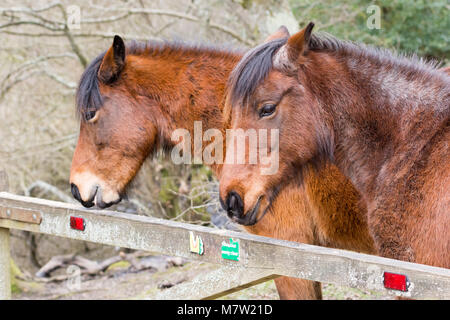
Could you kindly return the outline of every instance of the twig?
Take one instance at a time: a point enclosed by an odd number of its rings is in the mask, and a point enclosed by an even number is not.
[[[168,10],[157,9],[137,8],[118,8],[110,9],[102,8],[97,6],[93,6],[93,7],[107,11],[126,12],[124,13],[129,15],[138,14],[143,14],[152,15],[167,16],[171,17],[185,20],[198,23],[202,22],[200,18],[192,15],[176,11]],[[254,43],[245,39],[238,35],[238,33],[231,29],[227,27],[214,22],[208,21],[208,25],[212,28],[227,34],[239,41],[248,45],[252,46]],[[90,20],[85,20],[80,22],[81,24],[85,22],[93,23],[89,21],[95,21],[95,18]],[[115,18],[118,19],[123,17],[121,15]]]
[[[70,89],[75,89],[77,88],[77,84],[74,82],[70,82],[65,80],[61,77],[55,74],[51,73],[47,70],[42,70],[43,72],[43,74],[47,75],[49,78],[61,84]]]
[[[68,17],[64,7],[61,3],[60,3],[56,5],[60,10],[66,22],[64,26],[63,31],[66,36],[68,39],[70,44],[73,51],[77,56],[80,62],[84,68],[86,68],[88,64],[88,60],[87,59],[82,53],[80,48],[75,41],[73,36],[67,24]]]
[[[61,200],[65,202],[72,203],[76,202],[72,199],[72,198],[54,186],[40,180],[38,180],[33,183],[27,188],[27,194],[25,195],[29,196],[32,193],[33,189],[37,188],[41,189],[46,192],[54,195]]]
[[[152,268],[158,269],[150,260],[149,264],[139,260],[139,258],[150,256],[153,256],[150,252],[137,251],[132,253],[128,253],[120,252],[119,255],[111,257],[99,262],[90,260],[75,254],[71,254],[52,257],[49,262],[48,262],[37,271],[35,275],[38,278],[33,280],[41,282],[63,281],[74,276],[71,274],[54,276],[50,276],[53,271],[71,265],[75,265],[81,268],[80,274],[84,274],[93,275],[101,273],[107,270],[111,265],[120,261],[128,261],[136,271]],[[186,260],[177,258],[163,256],[164,262],[166,267],[171,266],[180,266],[184,264]]]
[[[59,5],[61,5],[61,1],[57,1],[52,3],[47,6],[40,8],[37,9],[20,7],[6,8],[0,8],[0,12],[32,12],[37,13],[41,12],[46,11]]]

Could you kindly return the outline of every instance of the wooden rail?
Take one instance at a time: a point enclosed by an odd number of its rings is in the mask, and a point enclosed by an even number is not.
[[[163,291],[158,298],[185,299],[216,298],[229,293],[282,275],[358,288],[388,292],[398,296],[404,296],[414,298],[427,298],[450,299],[450,270],[347,251],[285,241],[243,233],[216,229],[183,223],[111,211],[84,209],[77,205],[20,196],[0,191],[0,298],[10,298],[9,251],[9,228],[104,244],[167,254],[220,265],[218,270],[195,279],[190,283],[185,283]],[[408,286],[405,292],[384,288],[384,271],[407,276]],[[203,247],[203,255],[190,251],[191,235],[196,239],[201,239]],[[225,259],[226,251],[229,247],[238,244],[238,260]],[[84,230],[77,230],[72,218],[77,217],[83,224]]]

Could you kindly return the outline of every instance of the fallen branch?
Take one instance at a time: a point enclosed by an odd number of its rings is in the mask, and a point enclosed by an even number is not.
[[[112,265],[120,261],[127,261],[131,264],[130,272],[136,272],[148,269],[153,269],[156,271],[161,271],[172,266],[181,266],[186,262],[185,259],[175,257],[159,256],[155,256],[150,253],[141,251],[138,251],[127,254],[121,251],[119,255],[108,258],[100,262],[90,260],[75,254],[56,256],[50,259],[35,275],[36,279],[33,280],[40,282],[54,282],[63,281],[73,277],[73,274],[67,274],[51,276],[51,273],[61,268],[66,268],[69,266],[74,265],[80,267],[80,275],[95,275],[103,273]]]
[[[74,202],[73,198],[65,194],[65,193],[54,186],[40,180],[37,180],[28,187],[27,192],[27,196],[28,196],[32,193],[33,189],[38,188],[46,192],[47,193],[51,193],[62,201],[69,203],[74,203]]]

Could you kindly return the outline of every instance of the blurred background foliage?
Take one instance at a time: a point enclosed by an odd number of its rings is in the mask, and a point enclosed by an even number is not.
[[[382,0],[372,1],[356,0],[324,1],[290,0],[291,6],[296,18],[304,25],[308,19],[315,22],[318,29],[329,33],[339,38],[390,48],[406,53],[414,53],[424,57],[441,60],[447,63],[450,55],[450,2],[446,0],[429,1],[425,0]],[[380,7],[381,21],[381,29],[367,29],[367,19],[372,13],[366,9],[371,5],[376,5]]]

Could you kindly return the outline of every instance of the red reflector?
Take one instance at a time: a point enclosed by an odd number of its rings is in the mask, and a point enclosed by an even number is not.
[[[73,229],[84,231],[85,229],[85,223],[83,218],[79,217],[72,217],[71,215],[70,220],[70,227]]]
[[[408,289],[408,283],[406,275],[396,274],[394,273],[384,272],[384,287],[388,289],[392,289],[406,292]]]

